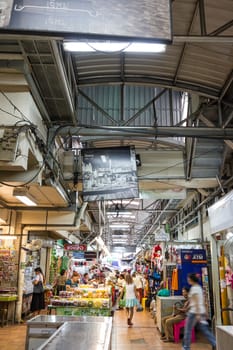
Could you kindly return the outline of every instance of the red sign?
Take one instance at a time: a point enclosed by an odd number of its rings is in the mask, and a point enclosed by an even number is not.
[[[87,249],[87,245],[83,244],[65,244],[64,247],[65,250],[74,251],[86,251]]]

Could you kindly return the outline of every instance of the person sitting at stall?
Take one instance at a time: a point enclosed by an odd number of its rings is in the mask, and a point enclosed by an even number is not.
[[[187,287],[183,287],[182,290],[182,295],[184,296],[185,300],[183,303],[183,305],[179,305],[179,307],[176,302],[173,307],[173,313],[174,314],[163,317],[161,321],[162,321],[163,335],[162,333],[161,339],[165,342],[172,342],[174,341],[173,328],[174,324],[178,323],[183,320],[184,320],[186,316],[186,312],[188,311],[189,307],[189,302],[188,298],[189,288]],[[180,301],[179,304],[181,303]]]
[[[77,271],[73,271],[72,277],[68,278],[65,283],[67,288],[65,289],[69,289],[71,286],[71,288],[76,287],[78,287],[78,285],[80,282],[80,276],[78,272]]]
[[[80,275],[77,271],[73,271],[73,274],[71,279],[72,283],[72,286],[78,286],[78,285],[80,282]]]
[[[83,284],[88,284],[89,280],[89,276],[88,273],[84,273],[83,277],[81,279],[80,283]]]

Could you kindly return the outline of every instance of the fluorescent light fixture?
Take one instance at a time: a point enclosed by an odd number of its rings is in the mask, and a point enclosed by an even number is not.
[[[64,51],[79,52],[123,52],[146,53],[156,53],[163,52],[167,49],[165,44],[154,43],[138,42],[125,42],[103,41],[77,41],[71,42],[64,42]]]
[[[113,243],[117,243],[118,241],[118,243],[122,242],[126,242],[129,240],[125,238],[122,239],[113,239]]]
[[[226,237],[227,240],[231,238],[232,236],[233,238],[233,233],[231,232],[227,232]]]
[[[106,163],[107,161],[107,159],[105,155],[101,155],[101,158],[102,162]]]
[[[108,226],[111,228],[127,228],[131,227],[127,224],[112,224]]]
[[[127,238],[130,236],[126,235],[122,235],[116,234],[114,235],[113,233],[112,238],[114,238],[112,239],[117,238],[119,239],[124,238],[122,239]]]
[[[114,200],[110,201],[110,200],[106,202],[106,204],[112,206],[114,204],[130,205],[139,206],[139,205],[141,201],[140,199],[138,200]]]
[[[115,211],[111,212],[107,212],[107,214],[108,216],[113,215],[129,215],[127,216],[131,215],[129,216],[133,215],[132,212],[128,211]]]
[[[150,53],[158,53],[165,52],[166,48],[166,46],[165,44],[153,43],[147,43],[133,42],[123,51],[126,52],[132,52],[137,53],[135,52]]]
[[[17,198],[17,199],[23,203],[28,206],[37,206],[37,203],[36,203],[34,198],[29,194],[26,188],[15,188],[13,192],[13,196]]]
[[[18,238],[16,236],[12,235],[0,235],[0,240],[15,240]]]

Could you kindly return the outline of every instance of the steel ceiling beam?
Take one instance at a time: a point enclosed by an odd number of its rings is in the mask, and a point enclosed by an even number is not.
[[[110,115],[92,99],[87,95],[79,88],[78,91],[79,94],[83,96],[82,97],[86,100],[106,117],[106,119],[110,121],[113,125],[117,125],[117,121],[113,119]]]
[[[130,124],[134,121],[145,111],[157,100],[168,90],[166,89],[164,89],[161,91],[151,100],[139,110],[130,118],[122,124],[122,126],[126,126]]]
[[[76,115],[75,104],[71,89],[71,87],[68,81],[67,75],[62,58],[61,53],[59,50],[57,42],[54,39],[50,42],[53,54],[53,58],[56,65],[56,68],[60,79],[63,84],[63,90],[69,109],[70,116],[75,126],[77,124],[76,119]]]
[[[178,62],[174,76],[174,80],[173,78],[174,84],[175,84],[178,78],[178,75],[184,58],[187,46],[186,42],[184,42],[184,44],[182,48],[181,54],[180,54]],[[198,9],[198,2],[197,2],[194,10],[190,24],[188,30],[188,36],[191,33],[194,23],[195,20],[197,15]],[[173,39],[174,41],[174,36]]]
[[[213,32],[209,33],[209,35],[214,36],[218,35],[228,29],[232,27],[233,25],[233,20],[231,20],[215,30]]]
[[[71,134],[69,135],[90,136],[104,136],[108,135],[110,139],[114,137],[122,136],[127,137],[149,137],[153,135],[155,137],[185,137],[196,138],[194,137],[216,139],[231,140],[233,137],[233,129],[231,128],[205,127],[178,127],[174,126],[164,127],[160,126],[156,127],[125,127],[103,126],[85,125],[81,125],[78,127],[69,126],[59,129],[57,135],[64,135]]]
[[[193,92],[212,99],[219,99],[219,92],[218,90],[207,85],[201,85],[192,83],[188,81],[180,81],[177,79],[175,85],[173,79],[165,79],[161,76],[148,76],[137,74],[139,75],[131,77],[125,76],[124,83],[137,86],[138,84],[146,86],[150,86],[153,85],[180,91]],[[79,88],[83,86],[97,85],[110,84],[122,84],[121,77],[100,77],[95,77],[87,78],[79,80],[78,84]]]
[[[211,36],[205,35],[207,36],[193,35],[187,35],[189,36],[181,35],[174,35],[173,38],[173,43],[211,43],[225,43],[225,44],[229,43],[229,44],[233,43],[233,36]]]

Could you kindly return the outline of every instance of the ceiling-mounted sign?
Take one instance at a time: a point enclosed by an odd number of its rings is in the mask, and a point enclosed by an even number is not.
[[[82,155],[82,168],[83,190],[83,197],[84,201],[92,201],[120,199],[138,198],[138,187],[137,170],[135,152],[135,148],[132,146],[127,146],[123,147],[101,148],[92,148],[82,149],[81,153]]]
[[[169,42],[172,38],[171,27],[171,7],[170,0],[130,0],[132,1],[120,0],[38,0],[8,0],[3,8],[4,16],[0,16],[5,19],[0,22],[0,26],[5,29],[12,30],[20,30],[34,32],[52,32],[80,34],[82,36],[95,36],[108,37],[148,39],[148,40]]]
[[[229,228],[233,227],[233,191],[230,191],[229,193],[220,199],[211,206],[208,208],[208,212],[211,231],[212,234],[225,230]]]
[[[86,251],[87,249],[87,245],[83,244],[65,244],[64,247],[65,250],[72,251]]]

